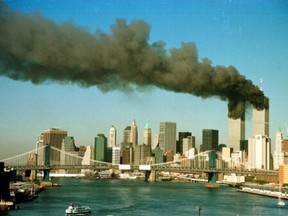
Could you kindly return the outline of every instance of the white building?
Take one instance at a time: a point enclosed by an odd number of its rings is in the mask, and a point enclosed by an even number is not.
[[[82,160],[81,165],[92,165],[92,161],[90,161],[94,159],[94,147],[92,146],[87,146],[85,153]],[[83,174],[91,172],[89,169],[81,169],[81,173]]]
[[[121,150],[121,148],[119,147],[112,147],[112,164],[115,165],[120,164]]]
[[[109,139],[107,148],[108,147],[113,147],[117,145],[116,140],[116,128],[112,125],[109,132]]]
[[[135,148],[136,145],[138,145],[138,131],[137,127],[136,122],[134,119],[132,123],[131,123],[130,138],[130,144],[131,142],[134,148]]]
[[[283,135],[280,129],[276,134],[275,149],[273,156],[273,163],[274,161],[273,167],[275,170],[279,169],[279,167],[280,165],[284,165],[284,154],[282,150],[282,147]]]
[[[271,169],[271,165],[270,167],[271,162],[270,158],[271,152],[271,144],[270,140],[267,136],[261,135],[255,135],[254,137],[250,138],[249,137],[248,146],[248,153],[249,151],[248,160],[248,167],[246,168],[255,169],[253,168],[260,169]]]

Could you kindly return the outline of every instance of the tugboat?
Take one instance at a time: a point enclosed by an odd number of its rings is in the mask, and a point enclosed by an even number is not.
[[[83,215],[91,213],[91,208],[87,206],[83,206],[79,207],[73,203],[71,203],[69,207],[65,210],[66,215]]]

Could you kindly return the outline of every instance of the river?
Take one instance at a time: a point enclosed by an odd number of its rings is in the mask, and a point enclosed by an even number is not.
[[[57,178],[52,180],[63,185],[61,187],[45,188],[45,190],[39,194],[39,198],[33,201],[19,204],[20,209],[8,213],[9,216],[33,216],[37,215],[42,216],[52,216],[65,215],[65,210],[72,201],[80,205],[89,205],[92,209],[91,215],[108,216],[138,216],[152,216],[175,215],[179,216],[198,215],[198,210],[197,206],[202,206],[201,215],[212,216],[235,215],[271,215],[275,216],[279,215],[288,215],[288,201],[285,207],[277,207],[277,199],[249,194],[236,192],[236,188],[221,186],[215,189],[206,189],[203,184],[196,183],[168,182],[162,182],[148,183],[143,181],[133,180],[104,180],[73,178]]]

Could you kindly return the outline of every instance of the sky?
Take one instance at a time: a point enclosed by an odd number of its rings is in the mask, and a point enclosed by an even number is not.
[[[288,136],[286,125],[288,121],[287,73],[288,67],[288,1],[274,0],[242,1],[230,0],[207,1],[185,0],[181,1],[163,0],[144,1],[136,0],[117,1],[113,0],[47,0],[6,0],[2,2],[12,10],[30,16],[37,14],[41,19],[50,20],[59,28],[66,23],[75,27],[85,35],[96,35],[100,32],[110,36],[117,19],[124,19],[128,26],[137,21],[144,21],[148,27],[147,34],[147,43],[149,47],[161,40],[168,56],[171,50],[180,48],[185,43],[193,43],[198,49],[197,57],[200,63],[207,57],[212,67],[222,66],[226,68],[232,66],[237,69],[239,74],[249,80],[256,86],[260,86],[270,102],[270,134],[273,150],[277,131],[281,128],[284,138]],[[117,132],[117,143],[121,142],[122,132],[135,118],[138,128],[139,144],[143,139],[143,132],[147,120],[152,130],[152,137],[159,132],[159,122],[171,121],[177,123],[177,132],[191,132],[196,138],[196,148],[202,143],[202,129],[219,129],[219,143],[227,144],[228,128],[228,116],[227,100],[222,100],[217,96],[199,97],[189,93],[173,91],[154,84],[138,88],[133,83],[131,88],[102,88],[95,84],[83,85],[78,82],[65,81],[61,82],[51,79],[39,82],[23,79],[9,77],[0,66],[0,83],[0,160],[34,149],[38,137],[44,130],[55,127],[68,131],[68,135],[74,137],[77,146],[94,144],[94,138],[100,133],[104,133],[108,137],[110,126],[115,125]],[[252,111],[248,109],[246,113],[246,139],[251,135]],[[73,45],[81,47],[86,39],[79,38]],[[90,59],[89,52],[98,54],[92,47],[87,46],[87,58]],[[14,36],[9,38],[11,44],[17,44],[18,40]],[[22,38],[21,31],[27,30],[19,24],[19,33],[18,37]],[[60,48],[56,47],[51,48],[55,53],[55,59]],[[48,35],[42,43],[50,43]],[[34,43],[34,38],[30,38],[27,43]],[[121,53],[114,53],[121,57]]]

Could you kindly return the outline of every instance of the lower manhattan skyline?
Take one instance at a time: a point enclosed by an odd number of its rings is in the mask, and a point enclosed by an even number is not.
[[[287,137],[286,126],[288,122],[287,78],[288,58],[288,4],[284,1],[262,1],[253,2],[223,1],[210,1],[206,2],[192,1],[156,1],[76,1],[72,3],[66,0],[54,1],[33,1],[8,0],[0,2],[0,10],[7,8],[25,16],[38,13],[42,17],[60,28],[63,23],[68,22],[79,30],[93,34],[98,31],[111,35],[111,26],[116,24],[118,19],[124,19],[128,28],[134,20],[142,20],[151,28],[147,39],[148,47],[159,46],[161,40],[168,54],[171,49],[183,47],[182,43],[195,43],[197,57],[199,62],[211,61],[212,66],[235,67],[240,75],[252,82],[254,86],[261,88],[269,101],[270,129],[269,133],[272,144],[272,152],[275,147],[276,132],[281,128],[285,139]],[[235,99],[230,97],[226,98],[221,94],[215,95],[201,95],[197,98],[198,93],[182,93],[182,86],[172,89],[157,85],[157,78],[149,85],[140,86],[141,80],[127,84],[117,80],[106,85],[88,84],[65,80],[55,80],[51,78],[34,80],[28,77],[14,74],[6,69],[4,53],[0,52],[0,115],[1,119],[0,130],[0,158],[5,158],[34,149],[38,137],[44,130],[55,127],[66,130],[69,136],[73,136],[77,146],[93,145],[95,136],[102,132],[107,138],[112,124],[117,128],[117,144],[121,142],[122,131],[134,120],[138,123],[139,143],[143,142],[143,132],[147,121],[152,129],[152,138],[159,133],[159,122],[176,122],[178,140],[178,132],[191,132],[196,138],[196,148],[202,145],[202,129],[214,129],[219,131],[219,142],[228,145],[228,101]],[[246,139],[252,136],[252,105],[246,111]],[[55,51],[55,60],[63,47],[53,47],[53,29],[42,42]],[[17,28],[20,36],[26,32],[19,24]],[[9,41],[16,50],[16,36]],[[75,46],[84,43],[85,37],[80,37]],[[67,53],[67,60],[73,62],[73,53]],[[7,41],[0,37],[0,48]],[[40,55],[28,53],[23,58]],[[248,89],[238,89],[240,93],[248,91]],[[114,63],[109,61],[108,67]],[[35,45],[31,41],[31,48]],[[202,77],[204,84],[204,80],[208,77]],[[182,67],[177,64],[177,69]],[[180,77],[182,81],[186,77]]]

